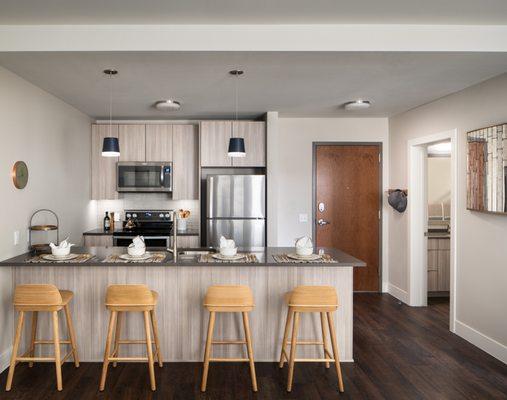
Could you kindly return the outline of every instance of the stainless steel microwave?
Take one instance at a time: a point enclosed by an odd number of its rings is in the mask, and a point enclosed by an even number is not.
[[[117,192],[172,192],[172,162],[117,162]]]

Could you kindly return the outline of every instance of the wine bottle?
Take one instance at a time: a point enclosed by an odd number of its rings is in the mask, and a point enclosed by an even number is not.
[[[110,218],[107,211],[106,210],[103,224],[103,228],[105,232],[109,231],[111,226],[110,219]]]

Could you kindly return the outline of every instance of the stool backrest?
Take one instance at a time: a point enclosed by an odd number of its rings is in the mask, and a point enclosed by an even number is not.
[[[62,298],[58,289],[56,286],[49,284],[25,284],[16,286],[14,294],[14,306],[57,306],[62,304]]]
[[[106,299],[106,305],[115,306],[136,306],[153,305],[154,299],[151,291],[146,285],[140,284],[127,284],[123,285],[111,285],[107,288]]]

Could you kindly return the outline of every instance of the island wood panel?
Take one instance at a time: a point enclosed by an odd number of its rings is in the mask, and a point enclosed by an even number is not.
[[[193,125],[173,125],[173,189],[172,198],[175,200],[195,200],[199,199],[199,143],[197,127]]]
[[[200,161],[202,167],[218,167],[223,166],[227,167],[232,166],[231,158],[227,156],[229,143],[232,133],[232,121],[202,121],[200,125],[200,138],[201,142],[200,149]]]
[[[243,138],[245,143],[246,156],[233,158],[232,163],[233,166],[246,167],[265,167],[266,163],[266,123],[261,121],[234,121],[232,127],[232,136]]]
[[[146,142],[145,135],[145,125],[133,124],[129,125],[118,125],[119,134],[120,154],[120,161],[144,162],[146,157],[146,150],[145,146]]]
[[[164,125],[155,124],[151,125],[146,125],[146,162],[157,162],[161,161],[168,162],[173,161],[173,125],[164,124]]]
[[[284,294],[298,285],[332,285],[337,289],[340,306],[334,316],[341,359],[345,361],[352,361],[352,267],[295,267],[287,266],[265,267],[218,266],[214,267],[192,266],[175,267],[171,266],[157,266],[149,267],[130,265],[115,266],[90,266],[82,267],[60,266],[39,266],[14,268],[13,277],[14,285],[25,283],[51,283],[62,289],[73,290],[75,295],[70,305],[77,336],[81,361],[102,361],[109,315],[104,306],[106,287],[111,284],[134,283],[145,283],[160,294],[157,310],[163,359],[169,361],[202,361],[209,313],[201,306],[207,287],[213,284],[244,284],[253,288],[255,307],[250,316],[255,360],[260,361],[278,361],[280,348],[287,309],[283,300]],[[229,339],[243,336],[240,317],[232,314],[221,314],[216,319],[215,338]],[[302,316],[299,338],[303,339],[320,338],[320,321],[317,314],[306,314]],[[129,313],[122,337],[137,339],[143,337],[142,313]],[[214,353],[217,357],[242,356],[244,350],[239,346],[215,346]],[[299,346],[297,354],[306,357],[321,357],[321,346]],[[40,337],[51,337],[48,315],[40,314]],[[120,349],[123,355],[141,355],[145,351],[142,346],[124,346]],[[27,323],[24,338],[27,345],[29,327]],[[62,322],[62,338],[67,336]],[[48,354],[52,349],[42,349]]]
[[[106,137],[118,137],[118,125],[108,125],[92,124],[91,157],[91,198],[95,200],[104,200],[117,199],[118,195],[116,188],[116,163],[119,157],[103,157],[102,154],[103,139]]]
[[[85,248],[86,247],[109,247],[113,246],[113,236],[111,235],[83,235],[83,240]]]

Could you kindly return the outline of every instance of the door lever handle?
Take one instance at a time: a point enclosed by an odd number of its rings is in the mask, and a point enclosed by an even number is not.
[[[317,222],[318,225],[322,226],[330,224],[330,222],[328,221],[322,220],[324,219],[319,219]]]

